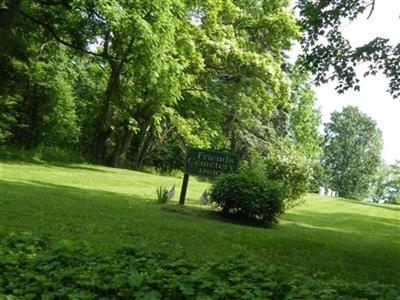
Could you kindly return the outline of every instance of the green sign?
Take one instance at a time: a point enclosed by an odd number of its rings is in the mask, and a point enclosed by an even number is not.
[[[191,175],[199,175],[209,177],[213,177],[222,173],[228,173],[235,172],[238,167],[238,156],[231,153],[216,151],[206,150],[193,148],[189,149],[186,157],[185,168],[185,173]]]

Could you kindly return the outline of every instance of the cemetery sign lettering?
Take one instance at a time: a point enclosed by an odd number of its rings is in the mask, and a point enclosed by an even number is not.
[[[236,171],[238,167],[238,156],[234,154],[225,152],[192,148],[187,151],[185,166],[185,173],[191,175],[197,175],[209,177],[213,177],[218,175],[222,173],[232,173]]]
[[[231,153],[225,152],[192,148],[188,150],[185,163],[184,175],[182,185],[179,203],[180,205],[184,205],[185,201],[186,193],[189,180],[189,175],[196,175],[208,177],[214,177],[222,173],[232,173],[236,171],[238,167],[239,159],[237,155]]]

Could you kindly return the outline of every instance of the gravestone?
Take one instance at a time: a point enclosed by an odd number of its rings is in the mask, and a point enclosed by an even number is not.
[[[321,186],[319,188],[319,194],[321,195],[325,195],[325,188]]]

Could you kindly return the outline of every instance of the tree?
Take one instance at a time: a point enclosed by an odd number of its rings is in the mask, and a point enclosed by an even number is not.
[[[297,146],[297,155],[293,157],[301,162],[305,167],[312,171],[310,172],[308,191],[316,191],[323,180],[323,169],[320,163],[322,152],[321,146],[323,137],[319,130],[321,119],[320,111],[315,108],[315,104],[316,100],[308,74],[301,72],[301,69],[297,65],[292,71],[290,75],[291,83],[291,106],[286,115],[288,116],[288,133],[284,136],[286,140],[293,139],[293,144]]]
[[[389,203],[400,204],[400,161],[397,161],[396,163],[390,166],[382,164],[378,173],[371,187],[371,199],[375,202],[383,201]]]
[[[119,0],[82,1],[78,0],[9,0],[0,2],[0,62],[1,96],[0,109],[0,141],[11,142],[16,127],[22,135],[32,137],[51,127],[37,118],[29,119],[29,113],[41,106],[43,112],[50,111],[47,105],[51,104],[60,115],[53,114],[51,118],[59,120],[59,129],[68,124],[73,125],[68,132],[74,134],[74,125],[80,132],[79,146],[96,161],[122,167],[126,164],[139,170],[145,162],[166,169],[180,167],[186,148],[191,146],[229,149],[245,158],[253,147],[265,154],[276,136],[279,141],[290,138],[290,144],[307,156],[314,156],[318,148],[317,128],[319,119],[313,108],[314,98],[306,78],[288,70],[284,53],[289,50],[293,40],[300,37],[294,14],[288,9],[289,1],[275,0],[224,0],[220,1],[156,0],[123,1]],[[24,78],[34,83],[27,90]],[[56,130],[49,138],[63,137]],[[17,110],[25,112],[22,117],[16,114]],[[57,96],[65,94],[65,102]]]
[[[39,29],[45,38],[39,38],[35,42],[44,44],[54,42],[67,46],[77,62],[79,56],[89,56],[98,63],[102,69],[107,81],[100,99],[95,99],[97,109],[85,110],[91,113],[92,122],[85,122],[92,126],[92,156],[102,162],[109,162],[118,167],[123,166],[128,147],[135,148],[135,160],[140,163],[146,146],[146,142],[157,122],[158,116],[166,104],[171,104],[179,99],[181,83],[188,81],[185,75],[185,67],[192,61],[188,51],[181,50],[190,47],[190,37],[185,30],[188,23],[186,1],[51,1],[20,1],[10,0],[1,6],[0,14],[5,21],[0,23],[0,33],[12,41],[15,30],[19,30],[22,24],[28,24],[36,30]],[[0,138],[8,136],[8,115],[2,114],[0,118],[4,132],[0,132]],[[0,105],[9,108],[12,104],[12,99]],[[3,38],[0,44],[1,48],[9,44]]]
[[[0,26],[0,79],[2,83],[0,87],[0,106],[2,111],[0,115],[0,142],[7,142],[19,147],[32,148],[42,145],[53,146],[65,146],[75,144],[79,139],[79,128],[77,124],[75,106],[75,98],[67,72],[70,58],[66,49],[63,45],[49,41],[44,31],[30,21],[13,16],[13,21],[4,27]],[[18,17],[19,8],[15,13]],[[2,14],[7,10],[1,9]],[[13,4],[9,6],[12,11]],[[8,27],[12,25],[12,30]]]
[[[287,110],[288,122],[288,130],[286,138],[291,137],[297,145],[301,146],[309,158],[316,159],[320,157],[321,151],[321,145],[323,138],[319,131],[319,126],[321,123],[321,115],[319,110],[315,107],[316,99],[314,92],[312,89],[312,84],[308,74],[302,72],[298,66],[296,66],[290,71],[291,89],[291,99],[289,109]]]
[[[391,168],[383,161],[382,161],[378,169],[376,174],[375,174],[373,182],[371,183],[370,194],[370,199],[374,202],[378,202],[382,200],[386,200],[387,196],[387,186],[389,179],[389,177],[391,172]]]
[[[386,186],[387,192],[387,202],[396,204],[400,204],[400,161],[397,161],[396,163],[391,166],[391,172],[389,176],[389,179]]]
[[[369,11],[369,17],[373,12],[376,0],[325,0],[321,1],[307,0],[297,0],[297,6],[300,16],[300,24],[303,35],[302,44],[303,52],[301,59],[303,66],[314,74],[316,82],[320,84],[336,79],[339,83],[336,88],[339,93],[351,88],[359,91],[359,80],[356,74],[357,66],[362,63],[367,63],[368,69],[363,76],[373,75],[381,71],[389,80],[389,92],[395,98],[400,97],[400,43],[393,46],[387,38],[378,37],[363,45],[353,48],[348,40],[344,38],[340,30],[342,25],[354,20],[364,13]]]
[[[162,146],[158,142],[156,147],[150,147],[150,156],[154,163],[162,152],[162,162],[166,158],[175,164],[175,158],[182,156],[182,152],[188,145],[217,148],[226,148],[244,157],[250,147],[264,150],[268,142],[268,128],[273,126],[272,121],[274,112],[290,106],[290,83],[282,65],[284,61],[283,50],[289,49],[291,42],[297,35],[297,29],[293,16],[286,11],[285,4],[278,1],[265,1],[261,6],[259,1],[205,1],[190,9],[197,18],[194,33],[194,45],[203,63],[197,69],[192,67],[187,72],[188,78],[195,78],[192,82],[182,88],[182,98],[171,106],[168,114],[164,114],[160,135],[164,141],[168,141],[168,146]]]
[[[339,191],[340,196],[355,199],[363,199],[368,193],[368,189],[380,163],[380,157],[382,146],[382,141],[381,132],[377,127],[375,122],[369,117],[359,111],[357,107],[351,106],[347,106],[340,112],[333,112],[331,115],[331,121],[325,125],[325,138],[323,147],[324,153],[323,163],[327,170],[330,186]]]

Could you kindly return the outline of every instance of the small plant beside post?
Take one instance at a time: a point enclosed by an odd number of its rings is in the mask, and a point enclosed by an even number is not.
[[[157,202],[161,204],[166,203],[168,200],[168,190],[166,188],[162,187],[158,187],[157,192]]]

